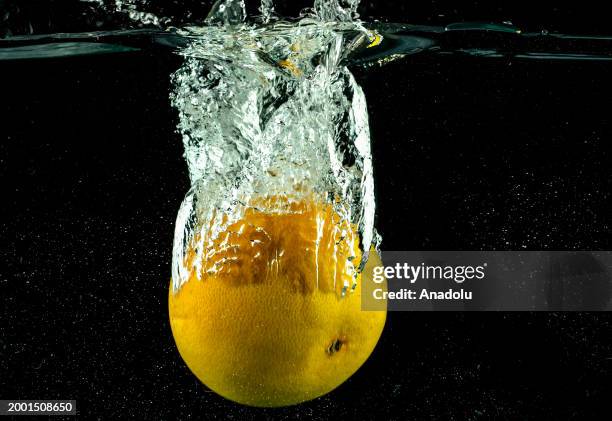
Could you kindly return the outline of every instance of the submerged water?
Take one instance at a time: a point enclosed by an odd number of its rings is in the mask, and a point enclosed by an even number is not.
[[[165,287],[159,285],[167,272],[176,211],[188,188],[179,136],[175,136],[177,111],[170,108],[168,79],[184,60],[176,55],[193,38],[173,30],[148,30],[46,35],[0,39],[0,69],[7,88],[3,93],[2,169],[8,182],[2,196],[10,216],[4,219],[5,283],[7,293],[1,318],[7,327],[5,379],[37,379],[7,384],[19,396],[77,396],[84,412],[112,417],[156,413],[172,419],[208,415],[219,418],[261,416],[203,391],[184,367],[165,328],[169,316],[158,309],[165,303]],[[364,24],[383,35],[383,42],[372,48],[358,48],[344,59],[367,95],[376,191],[376,227],[382,233],[384,250],[480,250],[611,250],[610,198],[611,124],[610,40],[604,37],[569,37],[557,34],[498,31],[482,25],[472,29]],[[376,411],[417,419],[461,413],[484,417],[504,412],[562,419],[597,408],[609,396],[598,385],[610,380],[610,313],[534,314],[392,313],[376,353],[358,376],[334,394],[297,408],[277,409],[268,415],[314,419],[357,417]],[[408,55],[385,66],[375,64],[392,52]],[[118,404],[109,406],[100,396],[110,396]]]

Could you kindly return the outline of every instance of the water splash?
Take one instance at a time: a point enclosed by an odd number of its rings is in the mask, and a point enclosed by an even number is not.
[[[146,26],[154,26],[160,28],[164,28],[172,23],[172,18],[164,16],[159,16],[149,11],[142,10],[141,8],[147,4],[142,0],[80,0],[81,2],[94,4],[110,13],[117,13],[125,15],[135,23]]]
[[[315,13],[322,21],[355,22],[359,17],[357,10],[360,0],[314,0],[314,9]]]
[[[218,0],[212,7],[206,20],[207,25],[208,24],[224,26],[236,25],[244,22],[247,16],[245,0]]]
[[[374,198],[368,122],[365,95],[342,60],[352,49],[372,38],[372,34],[354,21],[356,2],[316,2],[313,12],[292,23],[279,20],[266,26],[248,23],[243,1],[227,0],[215,5],[204,26],[185,28],[181,34],[193,40],[181,52],[186,61],[173,77],[172,103],[179,112],[179,130],[182,134],[192,187],[181,206],[177,220],[173,258],[173,279],[175,291],[195,276],[200,279],[209,271],[219,267],[210,264],[211,246],[254,209],[265,214],[286,215],[292,212],[304,212],[303,203],[315,203],[316,207],[329,206],[337,217],[316,220],[318,234],[315,242],[316,280],[318,285],[319,248],[332,247],[335,259],[346,259],[339,265],[355,275],[351,281],[344,280],[339,287],[341,295],[354,288],[357,273],[362,269],[374,239]],[[335,231],[333,244],[321,244],[325,229]],[[263,11],[264,20],[272,20],[272,5],[267,1]],[[324,228],[318,225],[334,223],[333,227]],[[360,251],[352,252],[355,243]],[[343,255],[336,250],[351,251]],[[301,234],[288,232],[288,236]]]
[[[263,24],[264,23],[269,23],[275,15],[275,12],[273,0],[261,0],[261,2],[259,10],[261,14]]]

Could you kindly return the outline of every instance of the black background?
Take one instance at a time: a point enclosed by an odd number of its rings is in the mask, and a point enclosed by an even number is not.
[[[432,0],[424,1],[402,0],[362,0],[359,9],[362,19],[425,24],[442,24],[465,21],[511,22],[527,31],[545,30],[566,33],[597,34],[610,34],[610,20],[605,1],[597,0],[584,0],[567,4],[554,0],[527,1],[523,0]],[[127,16],[108,14],[108,10],[115,10],[115,0],[93,0],[89,1],[69,0],[0,0],[0,35],[13,34],[88,31],[94,29],[115,29],[118,24],[125,26],[134,24]],[[138,9],[153,13],[159,17],[173,17],[173,24],[197,23],[204,19],[214,2],[210,0],[121,0],[126,10],[130,3],[147,5]],[[313,0],[275,0],[276,9],[282,16],[296,16],[301,9],[313,6]],[[246,1],[249,11],[257,13],[258,1]],[[102,1],[106,9],[96,6]]]
[[[446,24],[452,22],[476,21],[493,22],[511,22],[527,31],[545,30],[569,33],[594,34],[610,34],[610,20],[605,3],[599,0],[585,0],[568,4],[553,0],[528,1],[524,0],[432,0],[419,2],[410,0],[362,0],[359,9],[362,19],[425,24]],[[115,8],[115,0],[94,0],[90,1],[68,0],[0,0],[0,36],[7,33],[16,34],[86,31],[94,29],[114,29],[118,25],[135,25],[127,16],[107,13]],[[145,4],[138,9],[153,13],[159,17],[172,17],[173,24],[197,23],[204,19],[214,2],[210,0],[122,0],[125,10],[130,3]],[[313,0],[275,0],[276,9],[282,16],[296,16],[303,8],[312,6]],[[248,10],[256,13],[259,1],[246,1]],[[101,1],[106,9],[97,6]]]
[[[128,55],[0,62],[2,138],[0,153],[3,216],[0,276],[0,397],[27,399],[76,399],[82,418],[186,419],[250,419],[262,415],[287,419],[607,419],[612,353],[610,313],[391,313],[378,348],[360,371],[331,394],[300,406],[271,410],[246,408],[227,401],[206,389],[187,369],[176,350],[168,324],[167,293],[175,216],[189,185],[174,110],[168,105],[169,74],[181,64],[179,58],[146,52]],[[612,82],[609,62],[546,62],[437,56],[422,54],[383,67],[354,71],[368,98],[377,190],[377,226],[383,237],[383,249],[551,249],[611,249],[610,191]],[[447,7],[431,2],[425,7],[398,6],[398,19],[420,24],[434,19],[496,21],[521,18],[535,29],[539,26],[597,30],[602,17],[584,4],[571,9],[537,6],[484,6],[480,1]],[[364,15],[394,17],[390,1],[368,9]]]

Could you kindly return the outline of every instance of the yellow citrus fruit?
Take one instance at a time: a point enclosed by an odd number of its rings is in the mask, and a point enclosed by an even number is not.
[[[371,276],[373,265],[381,265],[378,256],[372,252],[363,273],[357,276],[355,290],[350,291],[355,280],[354,267],[361,259],[358,246],[359,238],[351,224],[343,220],[331,205],[305,200],[293,202],[268,197],[264,207],[252,206],[245,211],[243,217],[206,245],[200,279],[195,274],[176,291],[170,285],[169,310],[172,331],[180,354],[193,373],[209,388],[228,399],[247,405],[267,407],[285,406],[313,399],[333,390],[348,378],[364,363],[375,347],[385,324],[386,311],[361,311],[361,277]],[[342,290],[348,285],[348,289],[343,297]]]

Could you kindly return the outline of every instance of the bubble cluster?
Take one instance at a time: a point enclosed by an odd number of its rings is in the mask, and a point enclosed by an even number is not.
[[[315,14],[293,22],[278,20],[268,25],[242,24],[243,2],[228,1],[217,5],[206,26],[186,28],[182,34],[191,40],[180,52],[185,58],[184,64],[173,76],[172,103],[179,113],[178,129],[182,136],[192,186],[179,210],[175,235],[172,275],[175,291],[195,274],[200,280],[209,265],[207,250],[254,209],[263,214],[287,215],[307,202],[330,207],[337,216],[326,221],[356,234],[339,235],[337,242],[357,241],[359,253],[337,254],[338,258],[347,259],[356,274],[362,269],[374,239],[374,198],[367,109],[363,92],[342,60],[356,43],[367,41],[369,35],[358,23],[320,18]],[[312,247],[322,247],[318,237]],[[288,232],[288,236],[300,234]]]

